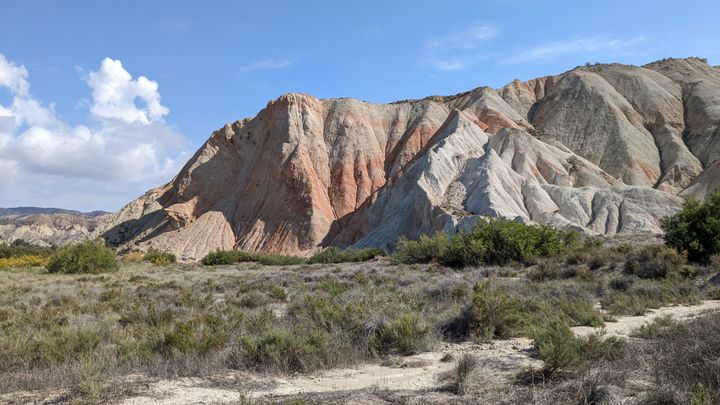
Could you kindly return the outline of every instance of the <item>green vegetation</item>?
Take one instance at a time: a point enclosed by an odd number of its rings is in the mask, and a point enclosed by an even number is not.
[[[401,239],[397,242],[394,260],[400,263],[427,263],[433,261],[452,267],[462,267],[486,265],[504,265],[511,262],[530,263],[540,258],[557,254],[577,244],[579,238],[576,233],[559,231],[547,226],[526,225],[518,222],[500,218],[500,219],[480,219],[470,232],[460,232],[451,238],[441,232],[432,237],[423,235],[416,241]]]
[[[264,265],[283,266],[303,264],[306,261],[300,257],[268,253],[250,253],[239,251],[218,251],[210,253],[203,258],[201,263],[208,266],[217,265],[225,265],[246,262],[257,262]]]
[[[147,261],[159,266],[162,266],[174,263],[176,262],[176,258],[174,254],[160,251],[156,249],[151,249],[143,256],[142,260]]]
[[[113,251],[105,246],[104,240],[96,239],[96,240],[88,241],[73,245],[58,248],[52,255],[49,260],[47,267],[50,273],[72,273],[95,274],[114,271],[120,267]]]
[[[239,251],[221,251],[211,252],[202,259],[202,264],[210,266],[215,265],[226,265],[244,262],[257,262],[264,265],[285,266],[293,265],[321,263],[325,264],[338,263],[360,262],[371,260],[385,254],[382,250],[376,248],[360,249],[349,249],[345,250],[335,247],[330,247],[313,255],[307,260],[300,257],[279,254],[263,253],[250,253]]]
[[[308,264],[321,263],[327,264],[336,263],[361,262],[371,260],[377,257],[384,256],[385,252],[377,248],[353,249],[348,249],[344,250],[336,247],[330,247],[315,254],[308,259]]]
[[[545,364],[543,372],[547,377],[560,370],[578,366],[584,362],[605,359],[617,359],[621,357],[626,346],[626,341],[612,337],[606,338],[596,335],[592,335],[587,338],[577,338],[564,321],[554,320],[548,324],[538,329],[533,336],[536,349]]]
[[[688,260],[700,263],[707,263],[713,255],[720,253],[720,192],[716,192],[707,196],[703,202],[692,199],[686,201],[681,211],[663,220],[662,226],[665,233],[664,237],[667,245],[674,248],[680,252],[686,252]]]
[[[5,269],[14,268],[19,269],[37,267],[46,267],[49,257],[55,248],[35,246],[19,238],[10,244],[0,244],[0,270]]]
[[[649,245],[636,252],[632,252],[628,257],[624,269],[625,273],[648,279],[657,279],[666,277],[670,273],[674,272],[679,274],[686,263],[686,258],[674,250],[660,245]]]
[[[674,328],[652,324],[641,330],[643,352],[628,351],[629,343],[603,336],[576,338],[568,328],[575,326],[601,326],[611,315],[640,314],[651,308],[678,303],[692,303],[718,293],[718,289],[700,281],[709,277],[712,267],[685,263],[683,255],[664,247],[603,246],[593,240],[577,241],[567,237],[573,251],[557,250],[550,254],[530,249],[539,259],[510,260],[511,266],[467,267],[461,271],[436,264],[397,265],[386,259],[356,263],[275,268],[256,265],[215,269],[169,264],[161,268],[140,262],[138,253],[126,258],[121,271],[90,277],[84,274],[57,275],[31,270],[4,272],[0,278],[0,392],[65,387],[78,402],[106,402],[127,388],[116,382],[133,373],[159,379],[180,376],[206,376],[226,368],[263,373],[303,373],[382,360],[403,364],[397,357],[432,350],[444,343],[532,337],[546,367],[539,374],[558,403],[585,403],[604,394],[601,382],[610,371],[597,369],[612,363],[612,372],[639,368],[633,356],[643,356],[660,340],[674,336]],[[458,355],[448,391],[473,397],[488,384],[476,358]],[[98,240],[56,250],[59,263],[77,273],[85,272],[96,252],[113,253]],[[302,259],[278,255],[253,255],[241,252],[215,252],[206,256],[205,263],[307,263]],[[451,249],[454,238],[424,237],[417,250],[404,249],[408,257],[441,256]],[[707,397],[715,400],[716,388],[710,382],[694,377],[671,394],[678,398]],[[335,263],[337,257],[371,257],[362,253],[333,250],[315,259]],[[594,383],[555,391],[559,384],[571,384],[567,376]],[[530,391],[519,377],[514,389]],[[644,358],[640,364],[655,367],[655,363]],[[710,357],[714,346],[704,343]],[[599,301],[607,314],[595,307]],[[517,401],[532,402],[526,396]]]

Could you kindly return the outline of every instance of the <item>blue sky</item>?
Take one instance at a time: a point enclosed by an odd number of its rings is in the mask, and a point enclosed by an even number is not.
[[[515,0],[475,1],[365,1],[361,2],[293,1],[258,2],[224,1],[22,1],[0,1],[0,52],[5,62],[5,83],[0,62],[0,172],[0,206],[32,205],[114,210],[151,187],[166,182],[212,131],[234,120],[253,115],[269,101],[286,92],[305,92],[320,97],[351,97],[377,102],[461,92],[483,85],[499,87],[515,78],[524,79],[550,74],[556,74],[586,62],[615,62],[642,64],[665,57],[702,56],[720,65],[720,4],[716,1],[543,1]],[[2,125],[2,106],[14,124]],[[122,162],[140,167],[130,171]]]

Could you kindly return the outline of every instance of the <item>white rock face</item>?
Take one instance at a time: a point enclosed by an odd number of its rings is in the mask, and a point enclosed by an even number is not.
[[[215,132],[171,182],[149,192],[110,217],[95,233],[124,250],[157,248],[175,253],[180,259],[195,260],[216,249],[308,254],[327,246],[379,246],[390,249],[400,236],[414,237],[439,231],[452,232],[470,227],[480,216],[502,216],[530,223],[545,223],[595,234],[658,232],[661,218],[678,210],[682,202],[678,195],[702,197],[720,187],[720,72],[700,59],[665,60],[641,67],[612,64],[588,66],[526,82],[514,81],[501,89],[479,88],[459,95],[376,104],[350,99],[320,100],[305,94],[287,94],[269,103],[257,116],[232,123]]]

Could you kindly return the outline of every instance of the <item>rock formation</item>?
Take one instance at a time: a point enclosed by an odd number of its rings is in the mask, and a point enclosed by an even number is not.
[[[403,101],[382,105],[350,99],[319,99],[303,94],[287,94],[271,102],[256,116],[229,124],[214,133],[170,183],[152,190],[115,213],[94,232],[124,250],[156,248],[172,252],[184,260],[198,259],[210,251],[221,249],[307,254],[326,246],[379,246],[390,249],[400,235],[411,237],[439,231],[452,232],[469,227],[481,216],[502,216],[529,223],[544,223],[594,234],[660,232],[660,219],[680,208],[683,196],[702,197],[720,186],[720,70],[697,58],[664,60],[641,67],[614,64],[579,67],[560,75],[513,83],[497,90],[484,87],[456,95]]]
[[[0,243],[10,243],[20,239],[36,245],[45,246],[54,245],[58,246],[81,241],[87,239],[101,221],[108,217],[109,213],[103,212],[92,212],[88,213],[50,208],[18,207],[20,208],[0,208]]]

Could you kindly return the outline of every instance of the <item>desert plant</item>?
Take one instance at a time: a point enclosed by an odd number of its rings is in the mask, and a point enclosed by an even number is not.
[[[332,263],[359,262],[371,260],[379,256],[383,256],[384,252],[380,249],[376,248],[354,249],[348,249],[344,250],[337,247],[330,247],[315,254],[308,259],[308,263],[312,264],[317,263],[323,263],[327,264]]]
[[[702,263],[707,263],[712,255],[720,253],[720,192],[716,192],[707,196],[702,202],[692,199],[687,200],[680,211],[674,215],[665,218],[662,223],[662,227],[665,233],[664,237],[667,245],[681,252],[687,252],[687,256],[690,261]]]
[[[475,372],[479,365],[477,358],[469,354],[464,354],[457,363],[453,371],[454,380],[452,386],[453,391],[458,395],[465,395],[468,391],[469,386],[471,381],[472,375]]]
[[[176,261],[176,256],[171,253],[165,252],[155,249],[150,249],[143,257],[143,261],[148,261],[156,265],[160,266],[175,263]]]
[[[470,306],[466,309],[464,314],[467,332],[470,337],[481,340],[490,340],[494,338],[506,338],[510,336],[514,333],[521,320],[519,307],[519,303],[504,292],[498,289],[492,288],[489,281],[476,284],[473,290],[473,297]]]
[[[50,258],[47,266],[49,273],[84,273],[93,274],[114,271],[120,267],[113,251],[106,247],[103,239],[97,239],[83,242],[75,245],[67,246],[57,249]]]
[[[372,352],[380,355],[391,354],[407,355],[428,349],[428,335],[430,328],[415,314],[409,313],[402,315],[398,318],[388,323],[382,324],[371,337],[369,343]]]
[[[674,250],[661,245],[649,245],[636,252],[630,254],[625,264],[624,271],[627,274],[634,275],[641,278],[654,279],[663,278],[672,272],[680,272],[686,263],[685,257]]]
[[[547,326],[536,331],[534,338],[535,347],[545,364],[544,371],[548,376],[560,369],[577,364],[581,359],[581,342],[570,329],[566,323],[558,320],[551,320]]]
[[[395,262],[407,264],[422,263],[427,263],[438,260],[445,255],[449,246],[450,240],[447,234],[440,232],[431,237],[427,235],[421,235],[418,240],[411,240],[404,237],[401,237],[396,244],[393,259]]]
[[[219,250],[214,252],[208,253],[201,261],[202,264],[207,266],[218,265],[225,265],[232,264],[240,262],[249,261],[252,255],[241,251],[225,251]]]

